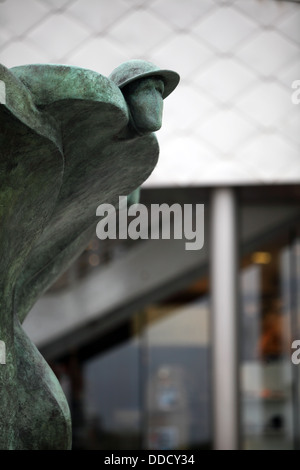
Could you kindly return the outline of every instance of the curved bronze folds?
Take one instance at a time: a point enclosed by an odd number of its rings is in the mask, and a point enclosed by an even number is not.
[[[85,248],[95,232],[97,206],[103,202],[117,205],[119,195],[129,195],[146,180],[156,165],[159,149],[154,132],[160,127],[163,100],[177,85],[179,78],[175,72],[161,71],[153,65],[143,62],[144,69],[134,73],[131,62],[122,65],[123,84],[114,81],[115,74],[108,78],[90,70],[60,65],[29,65],[8,69],[0,65],[1,98],[0,103],[0,290],[0,449],[68,449],[71,445],[71,423],[68,405],[55,375],[22,329],[21,323],[38,298],[70,265]]]

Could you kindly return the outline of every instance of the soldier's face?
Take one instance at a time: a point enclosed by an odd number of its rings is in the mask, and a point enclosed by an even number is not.
[[[163,102],[162,96],[164,89],[164,84],[162,80],[158,78],[144,78],[127,85],[123,92],[131,112],[132,119],[137,130],[142,134],[147,134],[159,130],[162,124]]]

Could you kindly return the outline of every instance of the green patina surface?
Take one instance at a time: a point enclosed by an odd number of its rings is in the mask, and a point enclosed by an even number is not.
[[[0,364],[0,449],[69,449],[71,445],[71,419],[66,399],[54,374],[22,329],[21,323],[40,295],[61,275],[86,247],[95,232],[96,222],[96,209],[100,203],[117,204],[119,196],[133,193],[151,173],[156,164],[159,151],[156,138],[149,128],[140,133],[131,121],[131,113],[121,91],[113,81],[93,71],[72,67],[51,65],[30,65],[8,69],[0,64],[0,79],[6,84],[6,103],[0,106],[0,251],[0,340],[6,344],[6,364]],[[153,106],[159,106],[160,101],[148,87],[149,100],[145,99],[138,112],[152,114]]]

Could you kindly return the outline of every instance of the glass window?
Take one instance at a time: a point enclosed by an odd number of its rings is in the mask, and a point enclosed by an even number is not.
[[[170,449],[210,449],[212,444],[211,425],[210,378],[209,374],[210,368],[209,306],[207,294],[207,280],[200,280],[174,297],[149,306],[132,316],[127,326],[128,336],[122,343],[83,360],[71,358],[64,362],[71,384],[71,392],[68,397],[73,417],[73,449],[100,449],[104,450],[147,449],[165,450]]]
[[[96,356],[83,363],[84,393],[85,433],[86,449],[100,449],[105,450],[112,449],[141,449],[141,426],[140,393],[139,340],[133,338],[105,353]]]
[[[146,309],[145,316],[146,326],[144,331],[143,340],[145,345],[144,398],[145,419],[144,446],[147,449],[165,450],[172,449],[198,449],[211,447],[211,437],[210,367],[209,306],[207,296],[177,306],[170,304],[153,306]]]
[[[294,381],[291,357],[292,351],[291,347],[293,314],[292,309],[293,288],[296,273],[293,269],[295,256],[299,256],[299,247],[295,252],[295,243],[290,240],[288,235],[273,240],[261,245],[244,258],[241,273],[242,337],[241,348],[242,352],[241,375],[243,448],[248,449],[294,449],[294,438],[295,400],[293,395]]]

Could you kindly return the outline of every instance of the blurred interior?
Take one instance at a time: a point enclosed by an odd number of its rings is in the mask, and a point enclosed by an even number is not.
[[[67,397],[72,415],[74,450],[175,449],[215,449],[212,353],[215,345],[212,329],[213,318],[210,269],[211,217],[211,195],[216,188],[227,186],[233,188],[238,207],[238,327],[235,341],[239,346],[237,387],[239,395],[239,448],[244,449],[300,449],[300,368],[291,361],[293,339],[300,339],[300,222],[299,108],[291,103],[292,82],[300,77],[299,49],[300,39],[300,6],[298,1],[271,0],[13,0],[0,0],[0,60],[7,68],[28,63],[60,63],[89,68],[107,76],[121,63],[132,58],[141,58],[177,71],[181,76],[179,88],[166,100],[162,129],[157,135],[161,150],[159,164],[142,187],[140,202],[148,207],[152,204],[205,204],[205,244],[200,251],[186,251],[185,240],[100,240],[95,236],[75,263],[38,301],[23,324],[24,328],[55,372]],[[221,380],[225,383],[228,364],[224,363]]]
[[[79,259],[36,305],[24,325],[41,349],[61,381],[72,410],[74,449],[213,449],[211,362],[212,345],[209,268],[208,264],[209,234],[200,252],[187,252],[181,240],[144,240],[136,242],[128,240],[93,240]],[[300,252],[299,211],[300,191],[298,186],[277,187],[238,188],[241,237],[239,282],[240,302],[240,323],[239,332],[240,352],[241,436],[243,449],[294,449],[298,442],[299,371],[291,361],[291,344],[299,329],[299,268]],[[209,226],[209,188],[176,189],[146,190],[141,191],[141,203],[183,202],[205,202],[206,226]],[[105,306],[100,282],[110,282],[117,298],[126,287],[126,282],[118,279],[117,273],[121,268],[123,280],[132,275],[132,264],[141,284],[120,304]],[[50,310],[59,312],[58,319],[51,317]],[[162,276],[163,282],[157,285],[156,276]],[[165,268],[168,263],[172,264],[171,271]],[[147,264],[149,257],[155,260]],[[91,303],[95,311],[91,315]]]

